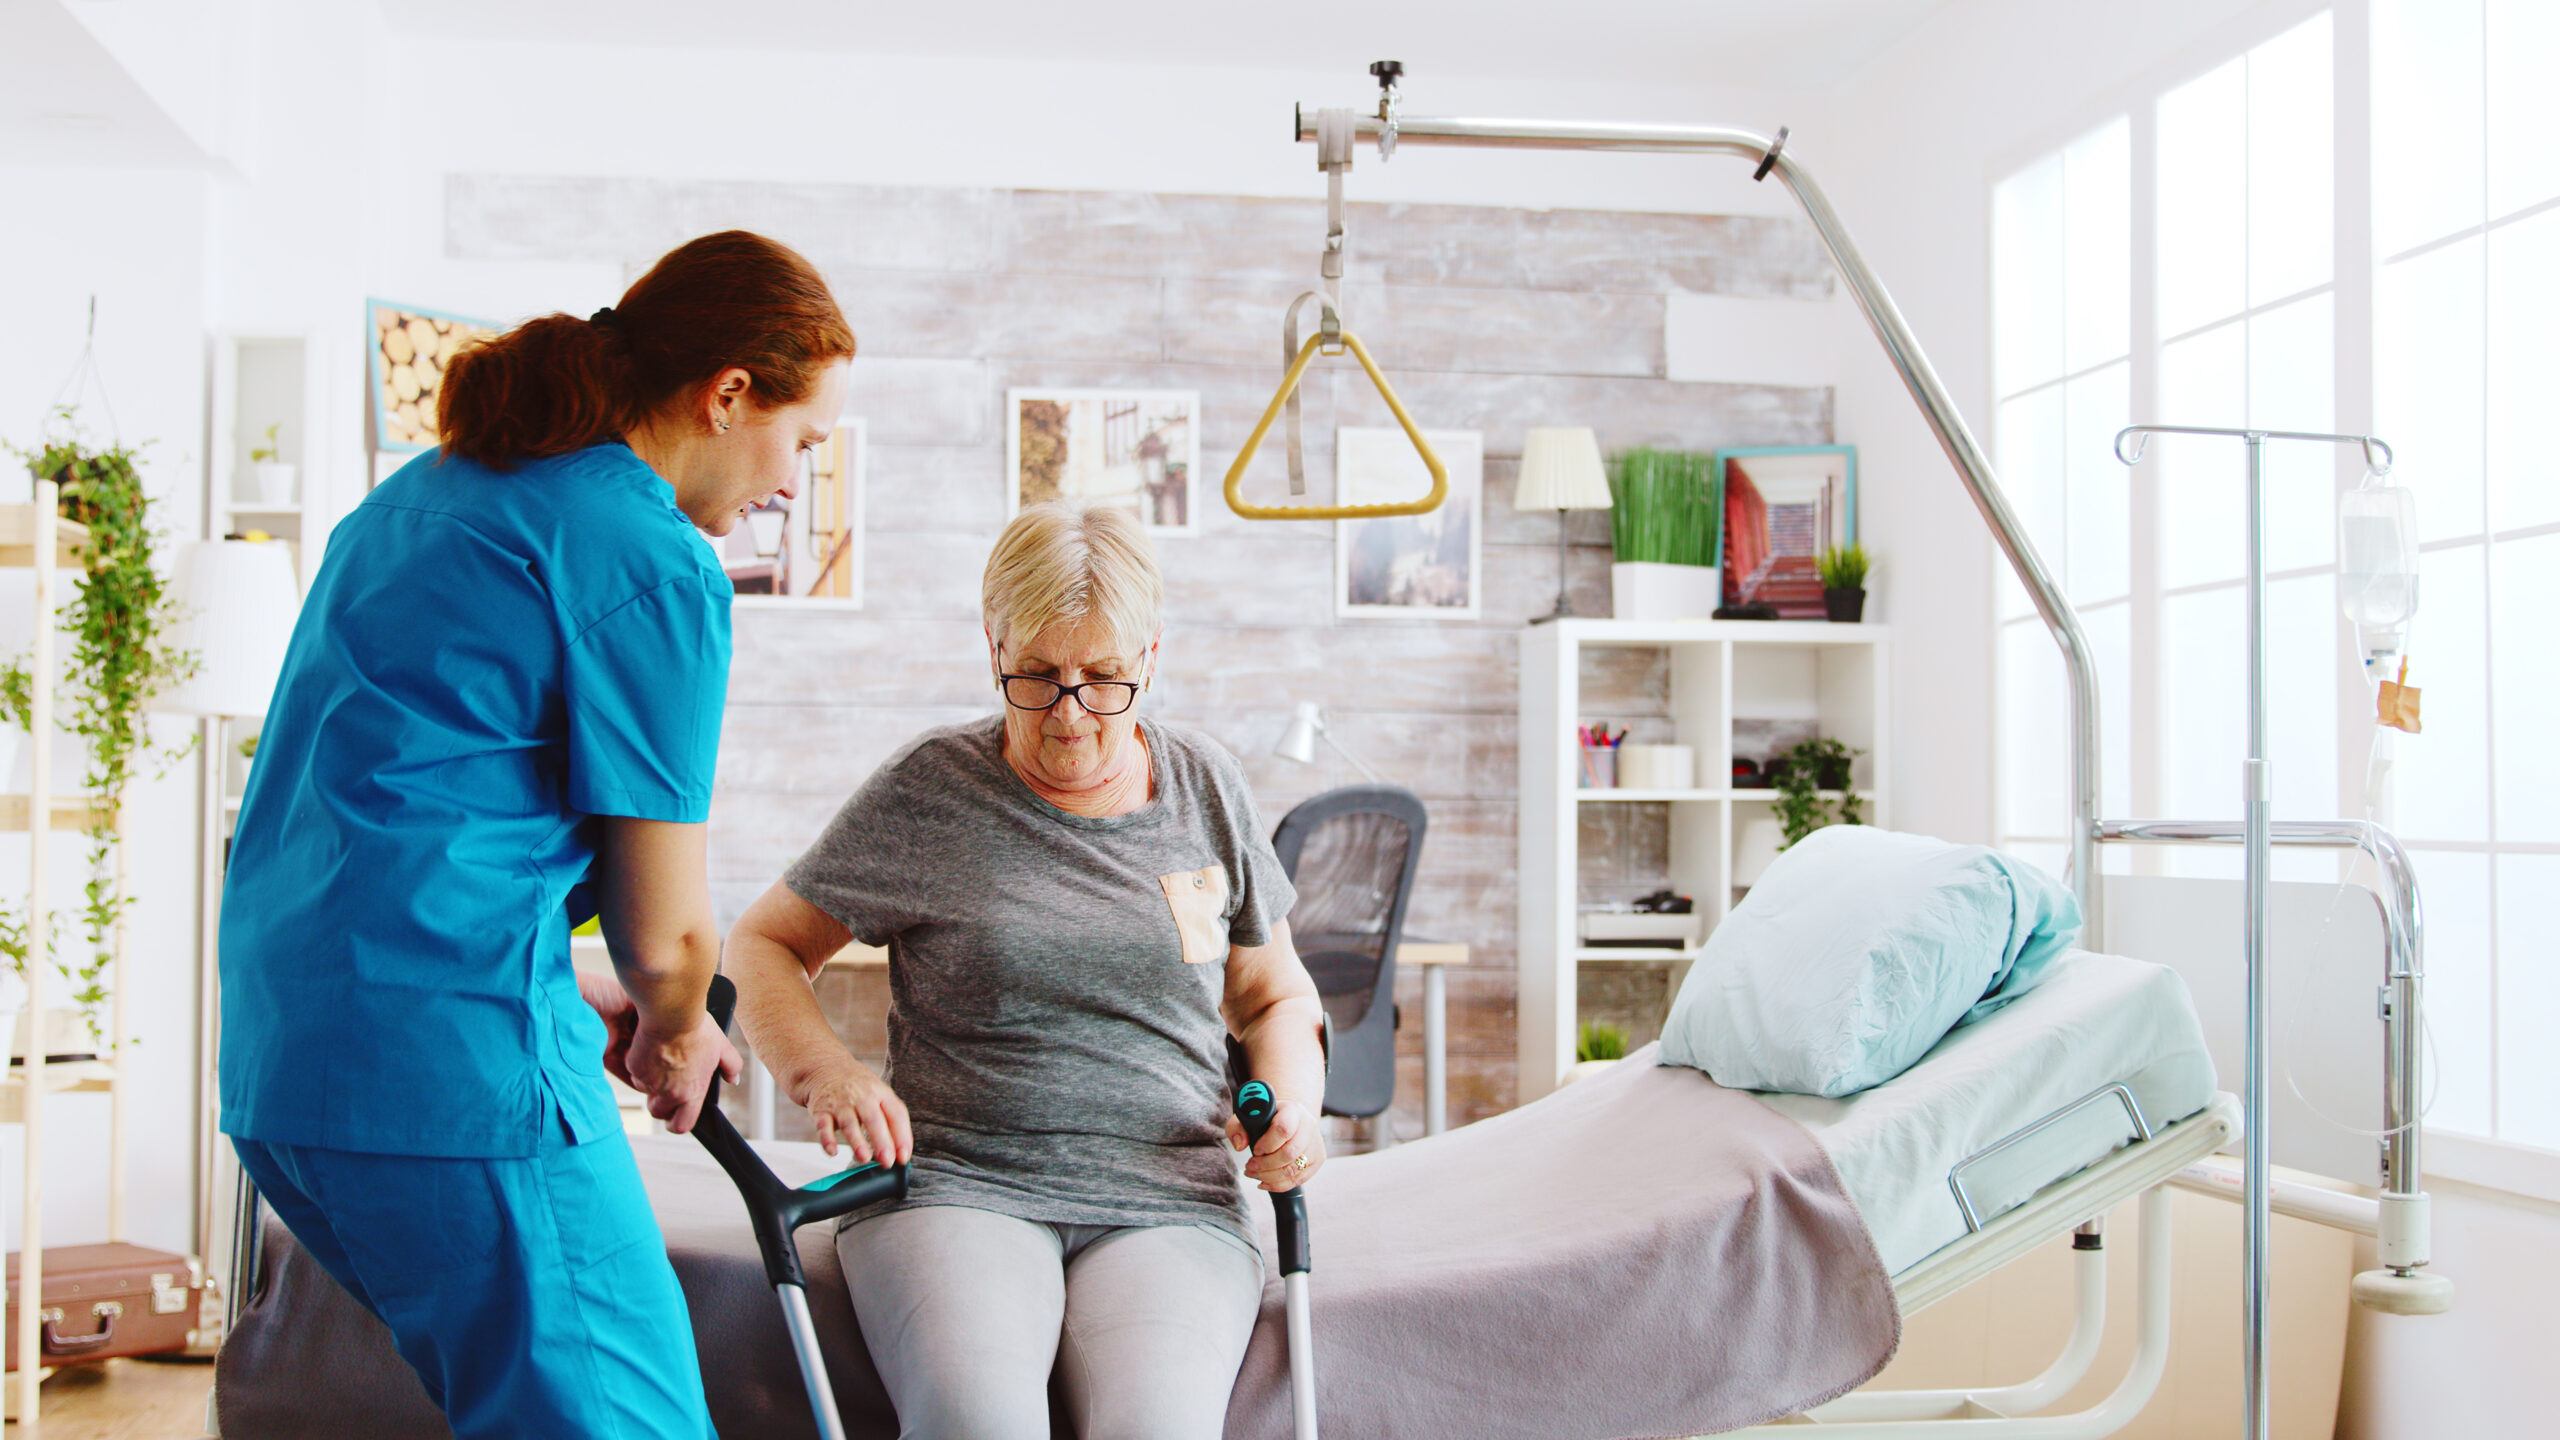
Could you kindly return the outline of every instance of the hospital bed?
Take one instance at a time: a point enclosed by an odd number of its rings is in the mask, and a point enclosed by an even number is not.
[[[1896,1080],[1841,1100],[1724,1092],[1695,1071],[1651,1064],[1651,1051],[1535,1104],[1426,1141],[1335,1161],[1316,1188],[1315,1332],[1327,1425],[1339,1434],[1543,1439],[1702,1434],[1805,1413],[1852,1436],[1911,1435],[1914,1419],[2027,1413],[2060,1398],[2089,1368],[2104,1307],[2102,1237],[2084,1223],[2144,1196],[2140,1354],[2114,1396],[2093,1412],[2057,1420],[1959,1420],[1961,1433],[2100,1436],[2140,1409],[2166,1360],[2167,1209],[2157,1187],[2235,1137],[2236,1111],[2215,1080],[2184,984],[2163,966],[2080,953],[2012,1005],[1951,1034]],[[382,1329],[270,1221],[251,1261],[255,1283],[218,1365],[219,1433],[244,1440],[363,1434],[388,1440],[449,1434]],[[714,1417],[724,1435],[811,1435],[798,1366],[731,1183],[690,1138],[644,1136],[634,1143],[692,1313]],[[2023,1385],[1970,1393],[1852,1394],[1891,1358],[1900,1319],[2028,1251],[2068,1235],[2079,1252],[2081,1324],[2047,1373]],[[816,1229],[800,1238],[812,1309],[849,1435],[894,1436],[895,1418],[862,1344],[830,1238]],[[1284,1436],[1290,1428],[1277,1268],[1229,1416],[1231,1437]],[[833,1166],[813,1144],[759,1146],[782,1178],[798,1184]],[[1758,1147],[1792,1156],[1768,1172],[1741,1173],[1729,1156]],[[1803,1221],[1829,1205],[1848,1229]]]

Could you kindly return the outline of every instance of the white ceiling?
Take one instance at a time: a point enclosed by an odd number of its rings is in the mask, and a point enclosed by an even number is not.
[[[203,163],[204,154],[114,56],[56,0],[0,0],[0,161],[52,165],[127,165],[185,167]]]
[[[1179,0],[965,0],[889,4],[866,0],[575,0],[376,0],[394,31],[468,39],[825,51],[894,55],[1363,72],[1372,58],[1400,58],[1418,79],[1431,73],[1720,87],[1829,89],[1909,33],[1948,0],[1348,0],[1245,4]]]

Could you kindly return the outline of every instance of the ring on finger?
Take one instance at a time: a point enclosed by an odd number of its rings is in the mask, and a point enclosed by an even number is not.
[[[1294,1173],[1302,1175],[1308,1167],[1309,1163],[1307,1156],[1302,1153],[1291,1157],[1290,1162]]]

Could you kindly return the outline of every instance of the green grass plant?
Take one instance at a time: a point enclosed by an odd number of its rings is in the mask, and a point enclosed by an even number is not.
[[[1870,567],[1868,557],[1861,544],[1824,549],[1816,559],[1822,586],[1827,590],[1848,590],[1862,588]]]
[[[1716,563],[1720,503],[1709,455],[1640,447],[1620,452],[1609,462],[1614,556],[1616,560],[1710,566]]]
[[[1578,1062],[1622,1059],[1626,1055],[1628,1037],[1621,1027],[1592,1021],[1581,1026],[1576,1057]]]

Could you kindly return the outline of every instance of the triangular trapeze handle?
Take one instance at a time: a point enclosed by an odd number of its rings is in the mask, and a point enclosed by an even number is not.
[[[1230,509],[1247,520],[1326,520],[1378,518],[1425,514],[1438,508],[1448,496],[1447,468],[1430,446],[1361,342],[1347,329],[1339,332],[1339,340],[1355,356],[1420,456],[1432,478],[1432,488],[1425,496],[1413,501],[1358,505],[1260,506],[1244,500],[1241,493],[1241,480],[1264,438],[1296,389],[1325,337],[1321,330],[1307,339],[1286,372],[1278,390],[1225,476],[1224,494]]]

